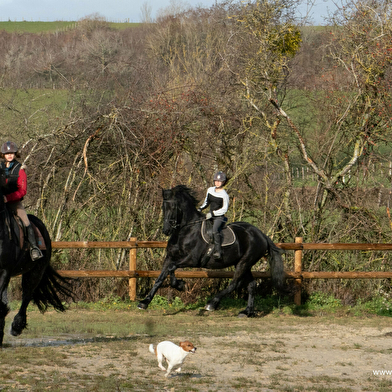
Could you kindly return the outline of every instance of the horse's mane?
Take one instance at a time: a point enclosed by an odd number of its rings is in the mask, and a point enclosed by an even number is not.
[[[4,171],[0,166],[0,195],[2,200],[3,198],[3,191],[6,184],[6,180]]]
[[[199,202],[196,195],[195,191],[194,191],[186,186],[184,185],[178,185],[172,189],[175,195],[189,199],[190,199],[190,201],[195,207],[197,206]]]
[[[2,167],[0,167],[0,186],[4,186],[6,184],[5,173]]]

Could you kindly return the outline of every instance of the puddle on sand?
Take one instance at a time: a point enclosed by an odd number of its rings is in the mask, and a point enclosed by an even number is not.
[[[59,338],[40,338],[30,339],[16,338],[12,341],[4,342],[2,348],[17,347],[51,347],[71,345],[82,345],[92,343],[123,341],[131,341],[136,339],[142,336],[149,336],[144,334],[139,335],[125,336],[126,337],[108,336],[82,337],[75,335],[63,335]]]

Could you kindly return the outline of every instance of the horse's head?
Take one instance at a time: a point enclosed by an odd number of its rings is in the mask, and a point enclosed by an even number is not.
[[[170,189],[166,190],[162,189],[163,203],[163,233],[168,236],[172,234],[174,230],[178,227],[179,223],[178,205],[175,196],[174,192]]]
[[[192,220],[196,216],[197,218],[197,212],[196,207],[197,201],[191,190],[185,186],[179,185],[171,189],[162,190],[163,202],[163,216],[164,214],[163,233],[166,235],[170,235],[178,228]]]

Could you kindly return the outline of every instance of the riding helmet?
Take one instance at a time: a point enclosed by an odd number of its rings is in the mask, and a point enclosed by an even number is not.
[[[220,181],[224,183],[226,182],[227,178],[225,173],[221,171],[216,172],[213,178],[213,181]]]
[[[15,153],[18,151],[18,147],[17,146],[14,142],[8,141],[4,143],[1,148],[1,153],[5,154],[10,153]]]

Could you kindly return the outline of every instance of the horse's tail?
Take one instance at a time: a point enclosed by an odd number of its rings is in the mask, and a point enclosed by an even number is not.
[[[59,274],[49,265],[48,265],[39,284],[33,294],[33,301],[37,306],[39,310],[44,313],[50,305],[57,311],[64,312],[66,309],[62,301],[68,298],[73,298],[73,294],[70,283],[70,280],[63,277]]]
[[[39,229],[44,239],[46,250],[43,251],[47,264],[42,277],[38,285],[33,292],[33,301],[37,306],[39,310],[43,313],[51,306],[57,311],[64,312],[66,308],[63,303],[63,301],[70,298],[74,298],[71,284],[72,280],[63,277],[54,270],[50,263],[52,249],[50,236],[44,224],[40,219],[33,215],[28,215],[30,221],[34,223]]]
[[[270,265],[271,272],[271,276],[273,284],[279,291],[283,290],[285,279],[285,274],[283,260],[281,255],[284,253],[284,250],[276,246],[270,238],[266,235],[268,243],[268,258]]]

